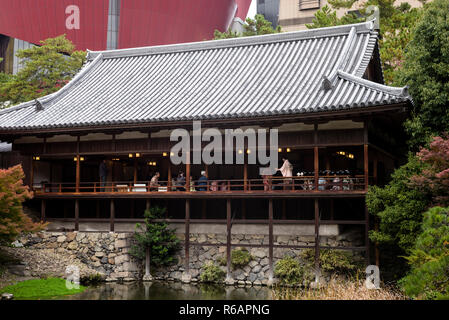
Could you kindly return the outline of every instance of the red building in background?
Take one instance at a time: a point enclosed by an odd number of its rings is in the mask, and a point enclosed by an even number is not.
[[[15,73],[19,67],[20,62],[14,57],[14,53],[18,50],[37,44],[42,40],[64,34],[75,44],[78,50],[94,50],[117,49],[208,40],[213,38],[214,29],[224,31],[228,29],[235,18],[245,19],[252,0],[92,0],[0,0],[0,57],[6,58],[0,65],[0,71]]]

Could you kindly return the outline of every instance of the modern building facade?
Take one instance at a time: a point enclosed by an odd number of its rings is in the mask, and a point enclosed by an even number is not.
[[[0,56],[5,60],[0,65],[0,71],[11,73],[17,72],[20,62],[14,57],[17,50],[29,47],[33,44],[38,45],[41,40],[65,34],[76,46],[77,50],[96,50],[119,49],[155,45],[161,45],[196,41],[209,40],[213,38],[214,30],[226,31],[236,17],[245,21],[251,0],[198,0],[194,1],[160,0],[153,1],[141,0],[97,0],[93,1],[73,0],[0,0]]]
[[[372,22],[358,24],[261,36],[143,48],[90,52],[85,66],[75,78],[57,93],[0,111],[0,140],[12,143],[12,150],[21,155],[27,183],[34,191],[34,202],[30,203],[53,230],[133,232],[135,223],[141,221],[145,210],[157,205],[167,208],[166,221],[174,225],[183,236],[183,270],[188,273],[197,247],[225,247],[229,273],[231,248],[237,246],[266,249],[271,278],[277,250],[314,248],[316,260],[322,248],[350,250],[364,253],[366,263],[370,262],[370,247],[368,235],[371,223],[364,203],[369,184],[384,184],[402,156],[398,153],[405,140],[401,138],[401,127],[412,101],[406,89],[384,86],[377,43],[378,34]],[[183,154],[189,160],[179,164],[172,161],[172,148],[177,142],[169,138],[174,129],[193,130],[193,121],[201,121],[202,128],[222,132],[226,129],[252,129],[278,133],[277,154],[291,162],[293,171],[287,176],[259,173],[264,164],[261,160],[251,161],[251,156],[272,150],[272,145],[258,137],[257,142],[246,139],[244,147],[230,149],[234,156],[243,158],[243,163],[229,163],[219,154],[219,163],[207,164],[190,156],[206,147],[206,141],[190,145]],[[363,241],[357,245],[338,242],[338,237],[346,230],[356,231]],[[107,176],[99,178],[99,165],[107,167]],[[251,242],[233,242],[236,237],[244,238],[253,235]],[[184,180],[175,179],[180,172],[185,172]],[[192,238],[191,233],[203,234]],[[332,241],[322,241],[334,236]]]
[[[278,24],[279,18],[279,8],[280,0],[257,0],[257,13],[260,14],[264,15],[265,19],[271,22],[274,29],[275,28],[276,28]]]
[[[306,24],[312,23],[315,13],[321,8],[329,3],[325,0],[279,0],[279,23],[284,31],[294,31],[306,29]],[[413,7],[419,7],[423,4],[417,0],[397,0],[394,4],[399,5],[403,2],[407,2]],[[342,17],[349,9],[339,9],[337,12],[337,16]],[[357,3],[356,3],[351,10],[357,10]],[[267,0],[261,0],[266,2]]]

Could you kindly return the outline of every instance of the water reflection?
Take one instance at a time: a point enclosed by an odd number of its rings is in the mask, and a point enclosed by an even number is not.
[[[82,293],[64,298],[70,300],[201,300],[263,300],[272,299],[271,290],[266,287],[236,287],[207,284],[185,284],[178,282],[157,282],[150,282],[115,283],[106,283],[95,287],[91,287]]]

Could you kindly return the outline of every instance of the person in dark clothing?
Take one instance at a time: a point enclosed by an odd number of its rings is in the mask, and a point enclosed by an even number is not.
[[[201,172],[201,176],[198,180],[197,186],[203,186],[199,188],[198,187],[198,191],[207,191],[208,177],[207,179],[206,172],[204,171]]]
[[[176,180],[176,184],[177,188],[176,189],[180,191],[185,191],[186,179],[183,172],[179,172],[178,176]]]
[[[104,160],[100,163],[99,170],[100,182],[101,188],[101,192],[104,192],[106,184],[108,173],[108,171],[107,167],[106,160]]]

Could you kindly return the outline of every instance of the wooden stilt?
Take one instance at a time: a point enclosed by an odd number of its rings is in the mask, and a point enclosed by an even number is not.
[[[45,221],[46,211],[46,201],[44,198],[41,202],[41,222],[44,222]]]
[[[318,273],[319,273],[320,265],[320,244],[319,225],[320,225],[319,218],[319,200],[315,198],[314,202],[314,206],[315,224],[315,268]]]
[[[186,199],[185,206],[185,272],[189,272],[189,265],[190,239],[190,199]]]
[[[75,201],[75,231],[79,231],[79,201],[77,198]]]
[[[318,143],[318,124],[314,124],[314,170],[314,182],[315,188],[314,186],[315,191],[318,191],[319,169],[319,150],[317,145]]]
[[[232,226],[231,223],[231,200],[227,198],[226,203],[227,224],[227,238],[226,247],[227,267],[227,279],[230,279],[231,277],[231,231]]]
[[[113,232],[115,231],[115,203],[114,199],[111,199],[110,202],[110,231]]]
[[[370,249],[369,230],[369,214],[367,206],[365,204],[365,244],[366,250],[365,248],[366,254],[365,258],[366,262],[366,265],[370,265],[370,260],[371,262],[370,255]]]
[[[273,259],[273,200],[269,198],[269,210],[268,214],[269,222],[269,281],[272,281],[274,276]]]

